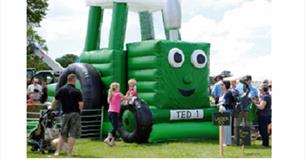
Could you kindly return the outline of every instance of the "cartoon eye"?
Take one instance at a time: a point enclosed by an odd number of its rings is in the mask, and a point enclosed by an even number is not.
[[[202,50],[198,50],[200,49],[193,51],[192,55],[191,56],[191,61],[194,67],[198,68],[202,68],[205,67],[206,63],[207,65],[207,57],[204,51]]]
[[[177,68],[181,67],[184,61],[184,56],[183,51],[179,50],[181,49],[176,48],[172,48],[169,52],[168,56],[168,60],[170,65],[175,68]]]

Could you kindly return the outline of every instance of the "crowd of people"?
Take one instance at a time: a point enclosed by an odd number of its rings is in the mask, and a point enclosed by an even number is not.
[[[231,136],[233,132],[235,144],[237,140],[237,130],[239,126],[247,126],[251,127],[254,121],[249,121],[249,114],[250,108],[254,106],[256,117],[254,123],[258,122],[258,129],[261,136],[263,142],[261,146],[268,147],[269,145],[269,138],[271,122],[271,86],[270,82],[268,80],[264,80],[262,85],[257,88],[256,86],[252,84],[252,76],[248,75],[241,78],[237,84],[237,80],[223,80],[223,76],[219,75],[214,78],[216,83],[212,86],[211,91],[211,95],[214,99],[215,104],[219,107],[219,112],[228,112],[231,114],[230,125],[224,127],[224,145],[233,145],[232,136]]]
[[[271,85],[269,81],[265,80],[262,85],[257,88],[252,83],[252,78],[249,74],[238,80],[224,80],[222,76],[220,75],[215,77],[216,82],[211,88],[211,95],[219,108],[219,112],[228,112],[232,115],[230,121],[230,125],[224,127],[224,145],[231,145],[236,142],[236,135],[238,126],[251,126],[253,122],[249,121],[249,113],[251,105],[256,107],[256,113],[259,132],[263,141],[262,146],[267,147],[269,146],[269,136],[268,127],[271,123]],[[58,156],[63,146],[66,148],[68,156],[72,157],[73,148],[77,138],[80,137],[81,127],[81,122],[80,113],[82,112],[84,104],[81,92],[75,86],[78,77],[74,74],[70,74],[67,78],[68,84],[60,88],[56,93],[51,105],[51,109],[55,110],[60,102],[61,104],[63,114],[62,117],[62,124],[59,138],[54,139],[52,142],[53,146],[56,150],[54,155]],[[138,95],[136,87],[136,80],[131,78],[128,82],[128,90],[124,96],[120,91],[120,84],[116,82],[111,83],[109,87],[107,100],[109,105],[108,112],[108,117],[112,125],[112,128],[104,142],[110,146],[114,146],[115,144],[116,133],[119,126],[119,118],[121,105],[130,105]],[[34,78],[32,84],[28,86],[27,93],[28,98],[27,103],[30,104],[41,104],[47,101],[48,95],[46,81],[42,80],[40,85],[38,79]],[[232,140],[232,134],[235,136],[234,140]]]

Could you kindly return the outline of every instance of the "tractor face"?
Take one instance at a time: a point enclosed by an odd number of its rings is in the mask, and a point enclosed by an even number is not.
[[[209,107],[209,84],[208,80],[209,70],[209,49],[210,45],[206,43],[188,43],[179,41],[175,42],[163,40],[161,41],[150,41],[133,44],[128,45],[128,71],[128,78],[135,78],[138,82],[137,86],[140,98],[143,98],[150,105],[157,107],[157,108],[180,109],[202,108]],[[135,58],[143,60],[136,63],[140,63],[135,65],[135,59]],[[151,84],[151,88],[147,87]]]

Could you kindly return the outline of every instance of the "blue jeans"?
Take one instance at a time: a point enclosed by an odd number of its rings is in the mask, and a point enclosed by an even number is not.
[[[113,127],[110,133],[114,138],[116,133],[116,132],[118,128],[119,117],[119,113],[115,112],[108,112],[108,117],[111,123],[112,123],[112,127]]]

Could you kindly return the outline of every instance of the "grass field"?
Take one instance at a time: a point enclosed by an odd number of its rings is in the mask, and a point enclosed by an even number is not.
[[[74,157],[85,158],[100,158],[104,157],[111,158],[131,158],[135,157],[144,158],[190,158],[192,157],[197,158],[214,158],[219,157],[219,146],[217,140],[207,140],[189,141],[169,142],[146,144],[131,144],[118,141],[114,147],[110,147],[104,143],[100,141],[87,139],[79,139],[75,147],[74,152]],[[271,147],[265,148],[260,146],[261,141],[252,141],[252,146],[246,146],[243,154],[240,146],[228,146],[224,147],[224,157],[238,157],[267,158],[271,158]],[[49,158],[54,156],[50,154],[43,155],[38,152],[31,153],[30,148],[31,147],[27,147],[27,158]],[[65,151],[58,157],[66,157]]]

